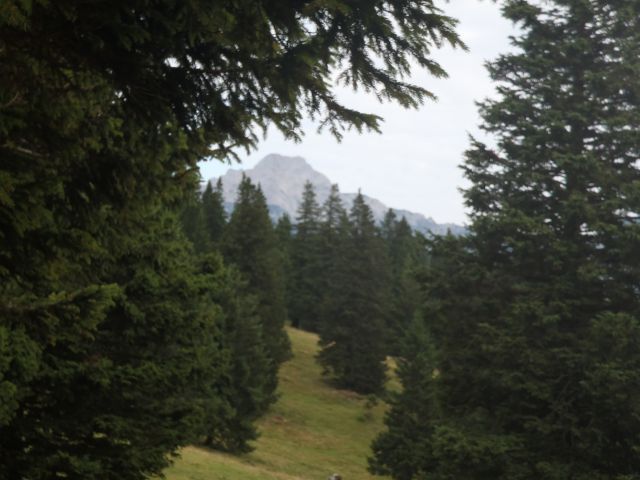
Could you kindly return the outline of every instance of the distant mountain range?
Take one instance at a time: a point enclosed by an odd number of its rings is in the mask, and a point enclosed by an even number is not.
[[[320,205],[328,197],[332,183],[326,176],[315,170],[301,157],[289,157],[276,154],[271,154],[262,159],[254,168],[245,170],[231,169],[221,177],[223,184],[225,202],[228,209],[232,210],[243,173],[249,177],[254,183],[260,184],[268,203],[271,215],[275,219],[286,213],[294,220],[301,200],[305,182],[309,181],[313,184]],[[439,224],[432,219],[421,214],[393,208],[399,218],[404,217],[415,230],[425,233],[444,234],[450,231],[454,234],[461,235],[467,232],[463,226],[451,223]],[[376,220],[381,221],[389,208],[379,200],[363,195],[365,200],[372,210]],[[340,193],[346,208],[350,208],[357,193]],[[209,181],[215,184],[217,177]]]

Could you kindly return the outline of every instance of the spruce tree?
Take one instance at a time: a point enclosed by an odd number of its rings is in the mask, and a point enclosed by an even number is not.
[[[106,218],[96,219],[94,236],[84,239],[98,241],[99,248],[66,251],[95,262],[92,270],[81,270],[70,260],[57,268],[59,290],[27,308],[20,303],[29,297],[14,297],[12,317],[24,325],[31,324],[31,331],[18,327],[23,337],[12,337],[12,350],[27,352],[34,368],[17,370],[30,374],[29,382],[18,393],[19,406],[12,415],[4,416],[0,425],[0,478],[8,480],[15,478],[46,479],[54,477],[93,479],[136,479],[159,471],[168,464],[167,452],[196,439],[202,410],[222,412],[223,407],[214,387],[226,373],[219,324],[219,308],[199,293],[197,277],[188,244],[180,233],[177,218],[163,207],[151,204],[119,213],[104,212]],[[50,286],[52,277],[45,274],[32,280]],[[38,344],[36,332],[47,335]],[[5,412],[15,404],[3,403]],[[5,381],[15,379],[5,375]]]
[[[421,318],[414,318],[406,330],[401,342],[402,353],[397,359],[395,374],[403,386],[402,393],[392,392],[388,393],[392,406],[385,415],[386,431],[375,439],[372,445],[374,457],[369,460],[370,468],[374,473],[391,475],[393,479],[406,480],[426,478],[425,473],[415,466],[428,464],[430,452],[418,439],[426,437],[432,433],[438,413],[438,400],[434,384],[439,377],[438,363],[435,357],[435,350],[424,323]]]
[[[332,235],[335,235],[339,230],[342,219],[346,212],[340,196],[339,188],[337,184],[332,184],[329,195],[322,206],[321,215],[322,219],[321,230],[326,243],[331,243]]]
[[[327,299],[325,318],[320,331],[320,351],[318,359],[326,374],[335,380],[339,386],[355,390],[360,393],[378,393],[383,390],[386,377],[385,350],[385,304],[387,284],[384,245],[378,236],[372,213],[362,195],[358,193],[348,218],[343,216],[341,227],[344,233],[340,246],[338,262],[336,266],[335,281]]]
[[[185,199],[182,203],[180,217],[183,232],[186,236],[193,246],[194,250],[198,255],[209,251],[211,247],[208,233],[206,228],[203,204],[203,198],[198,191],[194,189],[186,195]]]
[[[293,225],[290,218],[288,214],[284,213],[278,220],[276,224],[275,229],[276,237],[279,248],[285,256],[289,256],[291,249],[291,245],[293,238]]]
[[[390,338],[389,347],[389,354],[396,355],[400,354],[400,344],[414,318],[418,311],[421,299],[420,287],[417,277],[427,265],[426,241],[423,235],[414,232],[404,217],[399,220],[393,211],[389,210],[384,219],[381,226],[381,234],[386,244],[390,267],[390,295],[388,308],[387,321]]]
[[[335,99],[330,81],[334,66],[343,63],[346,80],[407,106],[416,106],[431,93],[402,81],[412,58],[436,75],[445,73],[430,57],[430,50],[444,42],[460,45],[451,20],[429,1],[393,3],[381,0],[353,9],[345,2],[330,4],[242,0],[238,3],[98,0],[89,3],[67,0],[51,2],[6,0],[0,11],[0,478],[141,479],[160,472],[178,446],[192,439],[192,407],[182,401],[188,398],[199,400],[220,372],[199,372],[202,357],[215,364],[218,321],[208,317],[218,310],[199,289],[187,243],[176,229],[175,205],[191,187],[198,160],[205,158],[229,159],[237,147],[252,148],[257,142],[256,131],[272,123],[289,137],[300,136],[303,112],[319,116],[337,136],[343,127],[377,128],[379,117],[349,109]],[[384,68],[367,60],[375,56],[387,58]],[[187,381],[191,381],[192,394],[184,395]],[[129,348],[118,353],[118,341]]]
[[[465,194],[473,219],[469,239],[436,241],[428,288],[432,296],[426,314],[436,347],[439,375],[424,395],[419,393],[412,404],[406,399],[394,403],[395,416],[416,417],[419,404],[436,397],[437,401],[421,430],[407,431],[408,452],[421,448],[421,456],[405,455],[388,441],[393,427],[378,440],[373,469],[397,478],[588,479],[633,479],[640,470],[639,439],[640,372],[639,269],[633,258],[637,247],[639,196],[635,192],[640,177],[637,162],[640,146],[640,104],[636,71],[640,50],[639,3],[571,0],[546,2],[508,1],[503,13],[523,29],[515,40],[516,52],[502,56],[489,67],[492,78],[499,83],[499,98],[482,104],[483,128],[496,137],[495,149],[474,140],[464,167],[472,185]]]
[[[305,185],[296,220],[295,234],[292,244],[291,257],[292,279],[289,312],[293,326],[310,331],[317,331],[319,323],[319,311],[322,295],[320,286],[323,273],[321,269],[319,234],[320,210],[313,185],[308,180]]]
[[[330,193],[322,206],[319,234],[320,267],[323,274],[318,287],[322,294],[319,312],[319,331],[322,331],[324,325],[329,323],[339,311],[341,307],[341,297],[340,286],[344,263],[349,260],[343,257],[344,246],[349,234],[349,224],[347,214],[339,194],[338,184],[333,184]]]
[[[324,273],[322,279],[322,292],[326,291],[329,286],[333,283],[330,277],[339,264],[340,246],[346,237],[347,231],[348,220],[346,211],[340,196],[338,185],[334,184],[331,188],[330,193],[321,208],[321,221],[319,227],[319,244],[321,269]]]
[[[249,442],[258,438],[254,423],[274,400],[272,388],[267,381],[273,373],[273,362],[267,354],[264,336],[255,296],[247,292],[247,283],[236,269],[225,264],[218,250],[220,236],[225,225],[225,217],[221,200],[221,184],[219,180],[216,190],[208,186],[201,197],[192,194],[190,198],[200,198],[201,202],[195,204],[200,214],[187,217],[190,222],[185,222],[185,208],[183,207],[183,226],[194,240],[193,231],[201,234],[194,239],[200,240],[199,245],[192,241],[200,271],[197,283],[201,295],[209,299],[216,311],[219,342],[221,349],[220,357],[212,360],[218,361],[221,374],[211,385],[211,398],[201,406],[201,418],[197,420],[197,440],[208,447],[233,453],[249,452],[252,448]]]
[[[224,205],[224,197],[222,179],[218,178],[215,189],[208,183],[202,195],[202,205],[203,219],[208,242],[214,247],[219,247],[226,223],[227,219],[227,214]]]
[[[200,260],[202,276],[201,284],[221,310],[223,317],[220,322],[225,356],[223,358],[227,366],[221,379],[214,386],[214,398],[218,398],[222,408],[206,410],[200,425],[201,438],[205,446],[233,453],[242,453],[250,451],[252,447],[249,442],[257,438],[257,433],[254,423],[273,401],[273,394],[267,381],[272,369],[272,362],[267,354],[261,322],[257,312],[257,302],[255,296],[242,293],[246,287],[245,282],[237,270],[224,265],[221,256],[216,253],[209,253]]]
[[[268,391],[274,401],[278,380],[278,371],[280,364],[291,356],[290,343],[284,327],[287,315],[284,299],[285,278],[281,263],[281,257],[278,251],[274,229],[270,219],[265,198],[260,188],[254,185],[246,175],[240,183],[237,199],[223,238],[223,252],[227,260],[235,265],[246,280],[246,293],[255,297],[257,301],[257,314],[260,319],[265,346],[270,366],[267,378]]]
[[[279,218],[275,228],[278,250],[280,254],[284,280],[285,303],[287,310],[288,317],[290,317],[291,296],[294,289],[293,284],[292,254],[293,232],[293,226],[289,215],[285,213],[282,217]]]
[[[389,245],[393,242],[395,235],[396,226],[398,221],[397,216],[393,209],[389,208],[386,213],[380,226],[380,235]]]

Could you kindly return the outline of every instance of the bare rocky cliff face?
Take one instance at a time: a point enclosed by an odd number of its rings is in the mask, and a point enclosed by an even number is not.
[[[332,183],[325,175],[315,170],[301,157],[288,157],[276,154],[271,154],[262,159],[254,168],[244,170],[232,169],[222,176],[225,202],[228,208],[232,210],[243,173],[255,183],[260,184],[269,205],[270,211],[273,217],[277,218],[285,213],[295,220],[305,183],[308,181],[312,183],[315,189],[318,201],[321,205],[325,201],[329,194]],[[438,224],[432,219],[421,214],[394,208],[395,213],[400,217],[405,217],[408,223],[416,230],[424,233],[443,234],[449,231],[457,235],[465,234],[465,227],[454,224]],[[366,201],[372,210],[377,221],[381,221],[389,208],[379,200],[363,195]],[[350,208],[357,193],[342,193],[341,196],[346,208]],[[214,185],[217,179],[210,180]]]

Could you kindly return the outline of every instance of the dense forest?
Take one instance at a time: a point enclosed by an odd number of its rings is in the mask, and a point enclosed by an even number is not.
[[[399,219],[390,209],[381,225],[376,225],[370,208],[359,193],[350,210],[346,212],[335,184],[324,204],[318,205],[313,185],[307,181],[297,216],[293,221],[285,214],[273,225],[266,201],[259,187],[244,176],[232,212],[228,219],[224,206],[222,182],[218,181],[215,189],[209,182],[201,196],[198,191],[184,207],[182,221],[184,232],[195,248],[195,256],[203,258],[218,256],[245,281],[240,289],[250,302],[242,311],[261,319],[263,341],[275,368],[271,375],[269,394],[273,395],[277,382],[277,365],[287,358],[287,342],[282,329],[287,320],[294,327],[319,334],[321,350],[318,359],[328,377],[336,386],[365,394],[383,393],[386,379],[386,357],[398,355],[402,338],[419,307],[419,287],[416,274],[427,266],[427,238],[413,231],[404,218]]]
[[[0,480],[141,480],[161,473],[181,446],[197,444],[232,453],[248,452],[257,434],[254,423],[278,400],[279,367],[292,356],[285,324],[320,334],[319,362],[330,384],[388,400],[386,428],[371,445],[370,472],[402,480],[502,479],[507,480],[632,480],[640,476],[640,223],[640,0],[499,1],[504,15],[519,27],[512,50],[488,65],[498,95],[479,104],[487,142],[473,137],[462,167],[470,184],[464,193],[471,220],[468,236],[423,237],[391,211],[379,225],[360,194],[347,212],[335,188],[322,205],[308,183],[296,217],[272,223],[261,187],[244,178],[231,214],[224,209],[221,184],[200,186],[199,160],[228,161],[257,146],[260,134],[273,125],[292,141],[301,138],[304,119],[310,118],[339,140],[345,130],[378,131],[381,117],[343,105],[335,95],[333,79],[411,109],[435,95],[406,79],[418,68],[437,78],[447,76],[432,54],[444,45],[465,49],[452,18],[432,0],[235,1],[181,0],[7,0],[0,4]],[[387,357],[395,357],[402,390],[386,393]]]
[[[337,138],[344,129],[377,130],[381,118],[343,105],[333,94],[330,78],[341,67],[344,80],[359,88],[374,89],[387,99],[415,108],[431,93],[403,80],[413,62],[436,75],[444,74],[430,52],[443,44],[462,45],[454,30],[455,23],[430,1],[304,2],[243,0],[236,2],[161,0],[36,1],[10,0],[0,4],[0,473],[2,480],[63,478],[135,480],[160,473],[180,446],[200,441],[231,450],[243,449],[252,432],[252,420],[274,401],[278,366],[288,355],[282,288],[273,251],[277,244],[270,222],[253,208],[261,204],[259,189],[245,185],[246,202],[230,220],[220,246],[229,264],[213,251],[198,257],[182,231],[180,215],[199,185],[197,162],[204,158],[231,160],[239,149],[255,148],[260,131],[272,124],[293,140],[302,134],[302,117],[315,117]],[[386,59],[384,66],[369,61],[374,57]]]

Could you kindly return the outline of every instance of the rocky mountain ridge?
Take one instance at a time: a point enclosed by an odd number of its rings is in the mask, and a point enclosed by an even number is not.
[[[262,159],[253,169],[231,169],[221,177],[223,185],[225,203],[232,210],[237,194],[237,190],[244,173],[255,183],[260,184],[268,203],[272,217],[277,218],[285,213],[295,219],[306,181],[310,181],[314,186],[319,204],[323,203],[329,194],[332,183],[328,177],[312,168],[303,157],[289,157],[276,154],[271,154]],[[400,217],[405,217],[408,223],[416,230],[424,233],[443,234],[449,231],[457,235],[464,234],[466,230],[463,226],[451,223],[439,224],[432,219],[421,214],[401,209],[393,208],[394,212]],[[372,210],[376,220],[381,221],[389,208],[380,200],[364,195],[365,200]],[[346,208],[350,208],[357,193],[340,193]],[[217,178],[209,180],[215,184]]]

